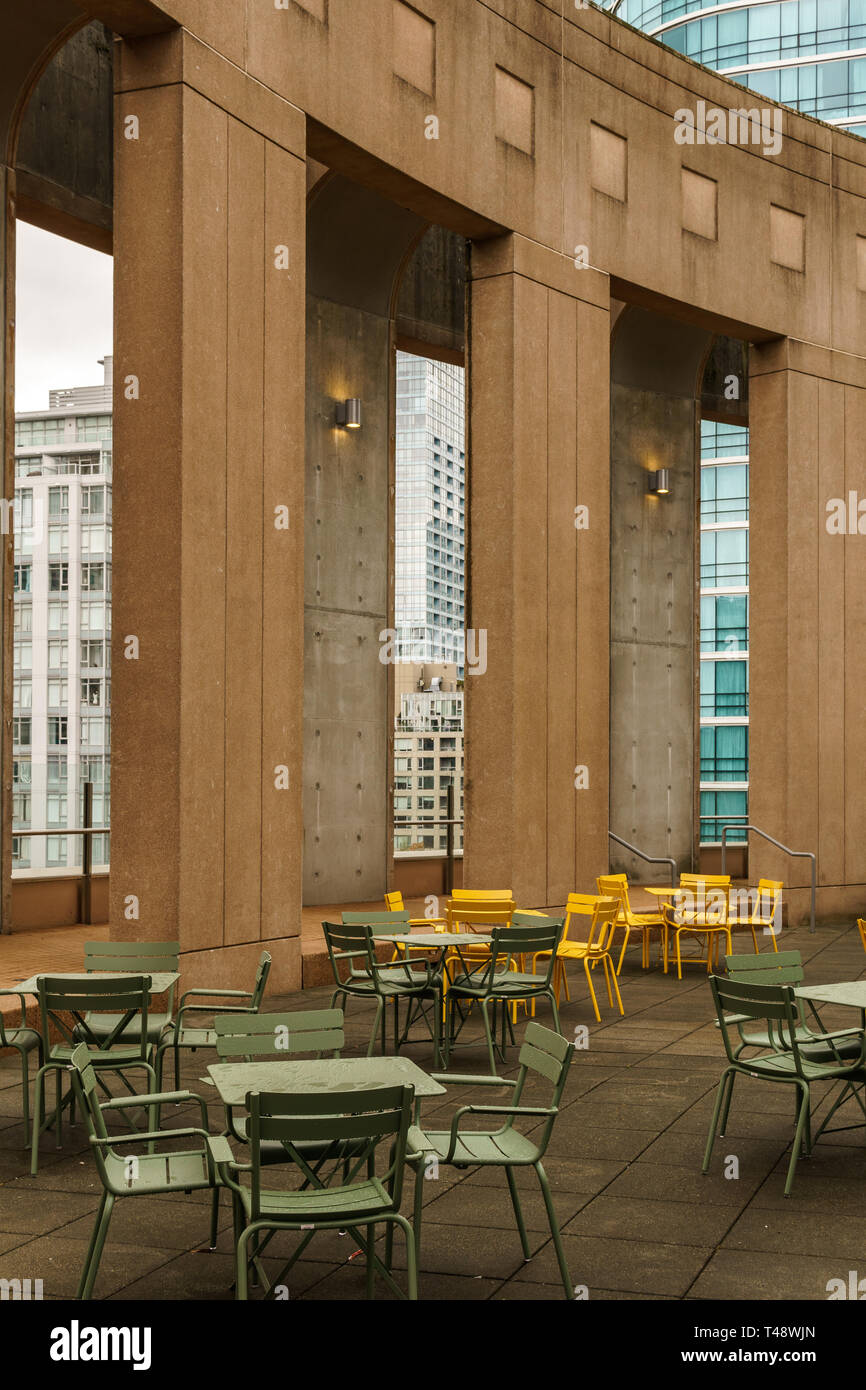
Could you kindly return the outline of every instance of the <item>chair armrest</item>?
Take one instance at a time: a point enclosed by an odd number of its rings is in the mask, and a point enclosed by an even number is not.
[[[180,1103],[186,1101],[196,1101],[200,1107],[203,1123],[207,1125],[208,1119],[207,1103],[205,1099],[196,1093],[188,1091],[177,1091],[175,1092],[163,1092],[116,1098],[100,1104],[100,1110],[120,1110],[128,1108],[144,1107],[153,1104],[159,1104]]]
[[[210,1135],[208,1139],[208,1146],[215,1165],[235,1166],[235,1158],[227,1139],[225,1135],[214,1136]]]
[[[512,1116],[535,1116],[546,1117],[555,1116],[558,1112],[557,1108],[537,1107],[479,1106],[467,1105],[459,1108],[452,1119],[448,1150],[443,1162],[449,1163],[453,1161],[459,1137],[459,1127],[461,1118],[467,1114],[486,1114]]]
[[[451,1074],[445,1073],[430,1073],[431,1079],[441,1083],[455,1083],[471,1085],[491,1085],[515,1087],[518,1083],[514,1080],[486,1075]]]
[[[147,1141],[160,1141],[197,1136],[207,1140],[211,1137],[207,1131],[191,1127],[179,1129],[138,1132],[133,1134],[110,1136],[106,1138],[95,1136],[90,1136],[89,1143],[95,1147],[112,1148],[120,1144],[141,1143]]]
[[[185,991],[180,1000],[181,1008],[187,999],[195,996],[216,998],[220,997],[227,998],[252,998],[252,992],[244,990],[216,989],[196,988]]]
[[[19,999],[21,1006],[21,1016],[20,1023],[15,1026],[23,1028],[26,1027],[26,997],[24,993],[18,990],[5,988],[0,990],[0,996],[15,997]],[[0,1019],[0,1040],[5,1039],[5,1031],[1,1016]]]

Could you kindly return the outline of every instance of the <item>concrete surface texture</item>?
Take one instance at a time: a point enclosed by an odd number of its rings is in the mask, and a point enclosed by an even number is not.
[[[356,658],[381,610],[388,523],[381,445],[387,433],[385,359],[400,292],[389,227],[436,224],[473,241],[469,296],[471,399],[470,626],[487,631],[488,672],[467,682],[466,882],[508,882],[525,901],[557,903],[608,865],[609,779],[631,717],[610,719],[610,663],[611,323],[620,304],[752,343],[752,648],[752,816],[786,843],[818,851],[820,911],[858,907],[866,880],[866,790],[858,773],[866,683],[862,628],[866,558],[861,537],[827,535],[824,504],[862,479],[866,369],[866,151],[858,140],[786,109],[777,154],[748,139],[683,145],[678,111],[743,106],[743,91],[596,10],[540,0],[425,0],[420,8],[389,0],[287,0],[286,7],[228,0],[92,0],[88,13],[115,32],[114,221],[117,296],[115,529],[112,931],[129,936],[181,936],[185,953],[216,952],[226,985],[247,978],[262,943],[273,943],[279,988],[300,983],[305,688],[327,692],[319,713],[340,725],[316,781],[361,783],[372,803],[385,781],[379,750],[353,779],[344,746],[384,704],[382,675],[350,717],[330,676]],[[322,166],[383,200],[380,279],[364,256],[307,319],[308,186]],[[8,220],[15,208],[19,128],[37,79],[82,12],[63,0],[4,16],[2,129]],[[344,567],[321,593],[332,611],[358,571],[347,614],[329,614],[330,650],[319,671],[305,648],[305,493],[317,464],[334,524],[325,553]],[[371,892],[386,872],[381,810],[360,850],[345,803],[333,803],[329,824],[342,849],[314,891],[330,898]],[[393,299],[344,359],[354,380],[329,383],[304,323],[326,322],[345,347],[360,330],[358,281],[393,284]],[[329,434],[338,390],[370,394],[369,433],[350,447],[376,450],[375,471],[352,464]],[[680,854],[686,811],[669,820],[662,796],[646,798],[642,837]],[[354,524],[377,531],[380,548],[331,547]],[[636,725],[644,736],[667,698],[662,672]],[[795,910],[805,909],[804,875],[784,864]],[[629,448],[643,450],[655,409],[639,394],[646,407]],[[678,401],[680,449],[700,388]],[[777,857],[757,845],[752,875],[779,870]],[[12,337],[7,330],[4,408],[9,429]],[[628,428],[630,406],[614,398],[614,431]],[[4,248],[7,307],[15,269],[8,235]],[[590,529],[575,531],[574,506],[589,507]],[[354,223],[342,230],[351,269]]]
[[[546,1160],[572,1280],[591,1300],[827,1300],[829,1280],[844,1279],[862,1256],[866,1219],[862,1214],[863,1128],[821,1137],[809,1160],[800,1160],[791,1197],[782,1195],[793,1127],[791,1088],[738,1078],[725,1140],[718,1140],[709,1174],[699,1171],[723,1055],[704,967],[686,966],[684,980],[639,968],[639,952],[630,952],[621,979],[625,1018],[612,1013],[600,989],[602,1023],[595,1026],[580,970],[571,971],[572,1001],[561,1012],[566,1036],[589,1024],[586,1045],[577,1050]],[[434,1300],[562,1300],[556,1263],[534,1175],[519,1173],[532,1256],[524,1263],[502,1172],[440,1168],[438,1179],[426,1181],[420,1298]],[[64,1132],[64,1148],[57,1152],[51,1133],[41,1140],[38,1177],[32,1179],[22,1143],[20,1076],[14,1057],[0,1059],[0,1278],[42,1278],[44,1299],[69,1299],[75,1292],[101,1191],[82,1125]],[[224,1301],[232,1298],[231,1215],[223,1199],[218,1252],[207,1253],[208,1197],[202,1193],[119,1201],[114,1214],[94,1297],[113,1301],[166,1299]],[[331,1232],[316,1236],[286,1281],[290,1300],[355,1300],[364,1298],[364,1269],[350,1237]],[[802,951],[809,984],[863,978],[866,962],[856,929],[823,926],[812,936],[802,930],[783,933],[782,946]],[[451,1087],[445,1097],[423,1101],[422,1119],[444,1128],[459,1103],[507,1104],[504,1089]],[[184,1053],[181,1084],[208,1098],[210,1130],[221,1132],[225,1115],[206,1080],[212,1052]],[[367,1006],[348,1004],[346,1056],[363,1055],[373,1018]],[[325,1008],[331,991],[325,988],[265,1000],[266,1011]],[[471,1045],[454,1053],[451,1071],[483,1072],[485,1053],[479,1029],[471,1026]],[[433,1069],[430,1042],[421,1029],[404,1054],[425,1070]],[[297,1238],[281,1235],[269,1250],[265,1266],[273,1279]],[[164,1128],[199,1123],[198,1109],[165,1108]],[[857,1011],[821,1008],[827,1026],[850,1027]],[[862,1110],[849,1103],[833,1123],[863,1125]],[[526,1101],[545,1104],[545,1088],[533,1084]],[[399,1236],[395,1242],[397,1277],[405,1275]],[[409,1179],[402,1209],[411,1213],[412,1183]],[[549,1023],[548,1006],[540,1004],[537,1021]],[[818,1086],[815,1104],[826,1104],[826,1087]],[[514,1048],[504,1075],[515,1076]],[[379,1281],[376,1299],[392,1297]]]

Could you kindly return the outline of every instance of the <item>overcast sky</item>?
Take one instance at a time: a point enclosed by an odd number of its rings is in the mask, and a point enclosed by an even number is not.
[[[17,276],[15,390],[16,411],[32,411],[47,408],[49,389],[102,384],[103,374],[97,360],[112,353],[112,258],[19,221],[17,225]]]

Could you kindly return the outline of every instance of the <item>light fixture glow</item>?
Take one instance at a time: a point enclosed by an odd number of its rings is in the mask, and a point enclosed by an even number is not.
[[[361,425],[361,400],[357,398],[351,398],[341,402],[337,402],[336,419],[337,425],[349,429],[359,429]]]
[[[650,472],[649,476],[648,491],[653,494],[660,496],[665,496],[670,494],[670,469],[664,468]]]

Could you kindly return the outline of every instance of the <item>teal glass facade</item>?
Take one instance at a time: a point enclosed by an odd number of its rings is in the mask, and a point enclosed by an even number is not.
[[[866,0],[746,0],[742,3],[711,3],[707,0],[624,0],[618,5],[610,0],[604,7],[692,59],[719,70],[754,91],[862,135],[866,133]]]
[[[717,844],[724,823],[745,824],[748,818],[749,717],[749,433],[746,428],[706,420],[701,423],[700,531],[700,800],[701,844]],[[727,836],[732,843],[745,838],[744,833],[732,829]]]

